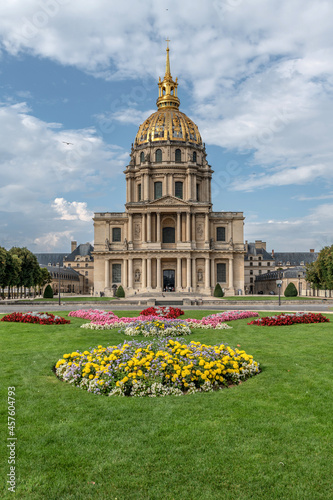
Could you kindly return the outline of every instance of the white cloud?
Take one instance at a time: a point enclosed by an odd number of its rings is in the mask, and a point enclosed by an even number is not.
[[[59,215],[61,220],[78,220],[82,221],[91,222],[93,216],[93,212],[88,210],[86,202],[69,202],[62,198],[56,198],[52,206]]]
[[[33,242],[37,249],[43,249],[40,251],[47,252],[54,252],[58,248],[62,246],[69,246],[69,242],[74,239],[73,233],[70,231],[63,231],[61,232],[50,232],[43,235],[37,238]]]

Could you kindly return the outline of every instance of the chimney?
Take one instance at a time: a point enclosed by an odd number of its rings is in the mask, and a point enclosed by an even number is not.
[[[272,255],[273,258],[274,256],[274,248],[271,253]]]
[[[315,251],[315,249],[310,249],[310,253],[314,253]]]
[[[71,254],[77,247],[77,241],[71,241]]]

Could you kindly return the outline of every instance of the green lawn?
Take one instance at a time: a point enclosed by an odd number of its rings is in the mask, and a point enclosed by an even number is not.
[[[248,326],[246,320],[231,321],[232,330],[197,330],[185,341],[196,340],[209,344],[227,342],[234,347],[238,344],[261,364],[262,373],[237,386],[219,392],[179,397],[152,398],[124,398],[96,396],[59,381],[52,372],[53,365],[67,351],[123,342],[124,336],[116,331],[93,331],[78,328],[86,321],[71,317],[71,325],[48,326],[0,323],[2,384],[1,389],[1,421],[4,432],[1,466],[2,479],[8,472],[6,441],[6,406],[8,386],[16,386],[17,485],[15,498],[57,500],[62,499],[135,500],[296,499],[316,500],[333,498],[332,479],[332,361],[333,355],[332,324],[295,325],[288,327],[270,327]],[[3,479],[1,498],[13,498]],[[188,311],[185,316],[201,317],[209,311]],[[121,311],[119,315],[135,315],[135,311]]]

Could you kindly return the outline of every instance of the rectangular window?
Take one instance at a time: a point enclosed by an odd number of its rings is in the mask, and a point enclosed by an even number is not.
[[[175,182],[175,197],[180,198],[178,199],[183,199],[183,183],[181,182]]]
[[[226,283],[226,264],[224,263],[219,263],[221,264],[217,264],[217,282],[220,283]]]
[[[250,278],[250,283],[253,283],[253,278]]]
[[[141,201],[141,184],[138,184],[138,201]]]
[[[225,227],[217,227],[217,233],[216,240],[219,241],[225,241]]]
[[[260,261],[258,264],[260,268],[262,264],[262,263]]]
[[[250,270],[250,275],[253,275],[253,270]]]
[[[120,242],[121,240],[121,228],[112,228],[112,241],[115,242]]]
[[[162,197],[162,182],[155,182],[154,185],[154,199],[158,199]]]
[[[88,276],[88,271],[87,272],[86,270],[85,275]]]
[[[196,184],[196,200],[199,201],[199,184]]]
[[[121,264],[112,264],[112,282],[115,283],[121,283]]]

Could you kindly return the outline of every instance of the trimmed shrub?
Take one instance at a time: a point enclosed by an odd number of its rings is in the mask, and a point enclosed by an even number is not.
[[[296,297],[298,294],[296,286],[295,286],[293,282],[289,283],[285,290],[284,295],[286,297]]]
[[[214,297],[223,297],[224,295],[224,293],[219,283],[217,283],[214,290]]]
[[[123,287],[120,285],[117,290],[116,292],[116,296],[119,298],[123,298],[125,297],[125,293]]]
[[[43,297],[46,298],[53,298],[53,292],[52,287],[48,284],[45,289],[44,292]]]

